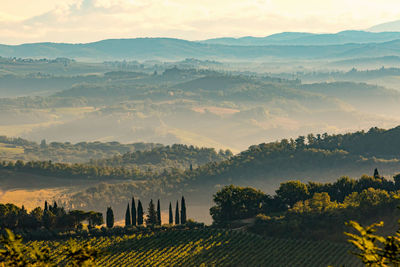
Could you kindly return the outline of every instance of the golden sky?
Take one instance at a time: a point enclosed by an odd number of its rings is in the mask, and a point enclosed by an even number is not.
[[[235,37],[246,36],[264,36],[278,32],[291,31],[314,32],[318,33],[335,32],[351,29],[359,30],[366,29],[376,24],[400,19],[400,0],[394,0],[287,0],[130,0],[0,0],[0,43],[9,44],[50,41],[57,42],[87,42],[110,38],[157,37],[171,37],[195,40],[227,36]]]

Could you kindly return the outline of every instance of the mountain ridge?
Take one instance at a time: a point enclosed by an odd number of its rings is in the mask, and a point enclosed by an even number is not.
[[[373,26],[368,29],[368,31],[375,32],[387,32],[400,31],[400,20],[394,20],[396,21],[392,21],[383,23],[376,25]]]
[[[108,39],[95,42],[74,44],[68,43],[56,43],[48,42],[13,45],[0,44],[0,56],[23,58],[51,58],[64,57],[90,61],[119,60],[131,59],[140,60],[181,60],[188,58],[223,60],[264,60],[273,58],[284,59],[315,59],[338,58],[342,59],[361,56],[368,57],[373,53],[377,56],[400,56],[400,49],[395,49],[400,39],[400,32],[378,33],[359,31],[345,31],[335,34],[282,33],[268,36],[264,38],[252,37],[211,39],[202,41],[191,41],[174,38],[140,38]],[[267,42],[265,38],[272,40]]]
[[[365,31],[347,30],[336,33],[325,33],[321,34],[301,32],[284,32],[270,35],[263,37],[256,37],[250,36],[235,38],[228,37],[222,38],[216,38],[199,41],[203,43],[213,44],[236,45],[333,45],[353,43],[358,43],[360,44],[374,42],[378,43],[392,41],[400,38],[400,32],[373,32]]]

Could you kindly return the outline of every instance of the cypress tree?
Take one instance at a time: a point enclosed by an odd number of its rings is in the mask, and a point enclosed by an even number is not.
[[[152,198],[149,204],[148,210],[148,214],[146,222],[147,225],[153,225],[157,223],[157,216],[154,205]]]
[[[375,168],[373,177],[376,179],[380,178],[380,176],[377,168]]]
[[[108,228],[112,228],[114,225],[114,216],[113,211],[111,207],[109,207],[107,208],[106,217],[106,224]]]
[[[46,200],[45,203],[44,211],[48,211],[48,204]]]
[[[50,211],[48,210],[43,213],[43,217],[42,219],[43,225],[46,229],[50,229],[54,226],[55,218],[54,214]]]
[[[186,209],[185,200],[183,196],[182,195],[181,206],[181,224],[186,224]]]
[[[161,225],[162,221],[161,223],[161,215],[160,204],[160,200],[158,200],[157,205],[157,225]]]
[[[136,206],[134,197],[132,197],[131,210],[131,214],[132,218],[131,222],[133,226],[136,226]]]
[[[131,217],[129,203],[128,203],[126,212],[125,217],[125,226],[130,226],[131,224]]]
[[[177,200],[176,205],[175,219],[175,223],[176,225],[180,224],[179,215],[179,205]]]
[[[173,214],[171,202],[169,204],[169,224],[173,224]]]
[[[140,199],[138,202],[137,218],[137,225],[143,225],[143,209]]]

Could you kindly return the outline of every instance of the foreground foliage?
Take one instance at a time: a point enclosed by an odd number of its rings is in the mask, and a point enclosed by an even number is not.
[[[352,238],[348,241],[351,243],[357,248],[357,251],[352,253],[359,257],[365,265],[370,266],[400,266],[400,229],[392,236],[383,237],[375,233],[377,231],[376,227],[380,227],[383,226],[383,222],[375,223],[369,226],[364,227],[355,221],[351,221],[347,224],[352,227],[359,232],[358,234],[346,233],[345,234]]]
[[[29,247],[24,245],[22,242],[22,237],[14,234],[10,229],[6,229],[6,235],[0,237],[0,242],[1,246],[0,253],[0,260],[1,266],[51,266],[50,253],[50,249],[47,247],[42,247],[39,249],[37,245],[33,245]]]
[[[6,234],[0,237],[0,243],[1,247],[0,252],[0,262],[1,266],[61,266],[93,266],[95,259],[106,253],[98,249],[98,248],[90,246],[90,244],[80,244],[75,240],[71,239],[67,242],[55,252],[50,246],[42,246],[39,242],[35,242],[27,245],[28,244],[23,243],[22,237],[14,234],[11,230],[6,229]],[[64,259],[61,262],[56,259]]]

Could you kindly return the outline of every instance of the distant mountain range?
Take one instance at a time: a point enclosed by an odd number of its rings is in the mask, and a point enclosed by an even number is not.
[[[368,29],[368,31],[373,32],[399,32],[400,30],[400,20],[395,20],[397,21],[393,21],[380,24],[374,26]]]
[[[228,45],[238,45],[251,46],[255,45],[259,46],[272,45],[335,45],[353,43],[361,44],[366,43],[378,43],[392,41],[400,38],[400,32],[379,32],[379,33],[363,31],[342,31],[342,32],[331,34],[319,34],[295,32],[285,32],[263,37],[252,37],[230,38],[218,38],[202,41],[202,43]]]
[[[188,41],[179,39],[167,38],[110,39],[97,42],[82,44],[52,43],[39,43],[16,45],[0,45],[0,56],[6,57],[39,58],[50,58],[65,57],[90,61],[119,60],[125,59],[152,60],[181,60],[187,58],[226,60],[265,60],[273,58],[278,59],[347,59],[357,57],[369,57],[400,56],[400,32],[387,32],[375,33],[363,31],[345,31],[334,34],[288,33],[276,34],[262,38],[255,37],[231,38],[220,38],[201,41]]]

